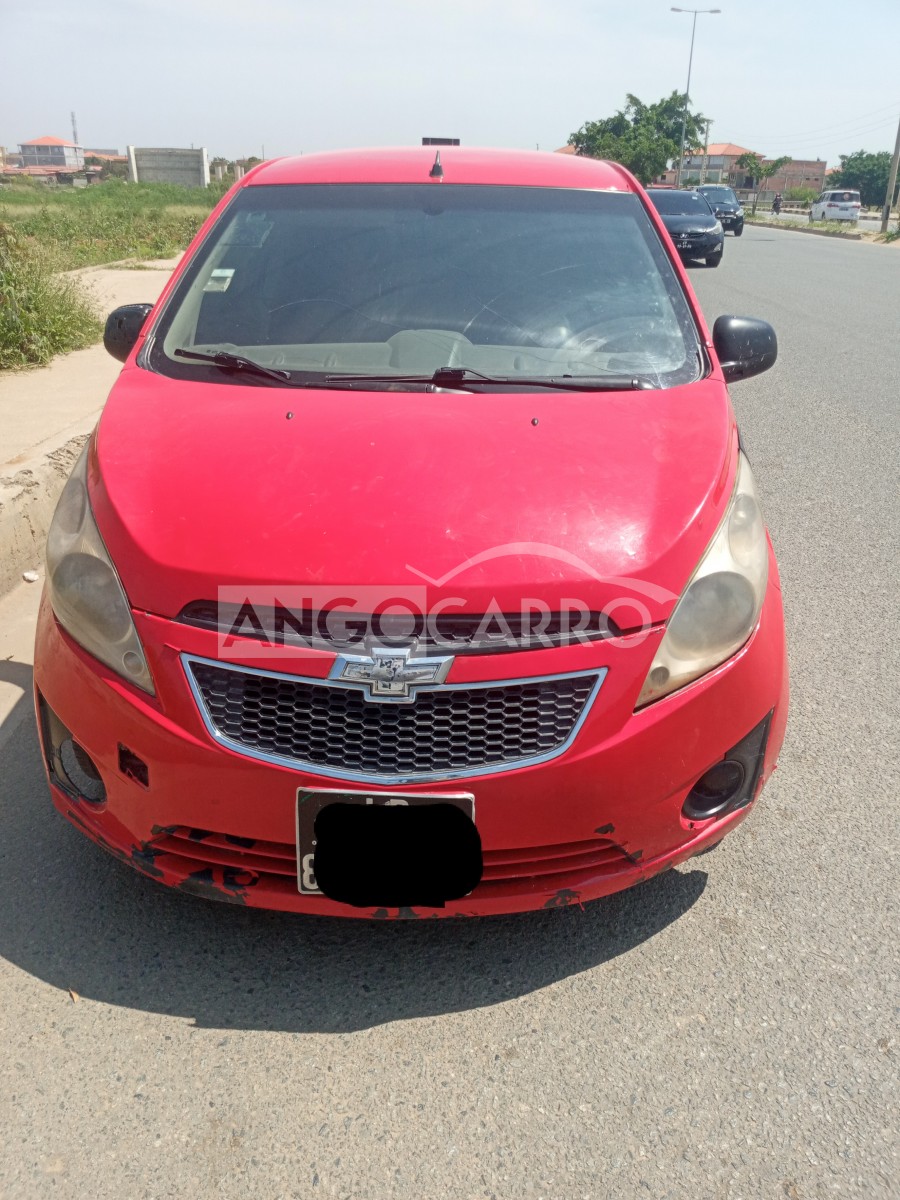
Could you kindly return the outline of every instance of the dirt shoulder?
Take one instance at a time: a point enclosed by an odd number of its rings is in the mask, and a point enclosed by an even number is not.
[[[94,426],[121,367],[100,345],[62,355],[45,367],[5,372],[0,377],[0,596],[21,579],[22,571],[39,569],[43,558],[43,545],[56,500],[80,448]],[[155,302],[179,259],[131,265],[84,268],[72,273],[84,286],[99,314],[104,315],[121,303]]]

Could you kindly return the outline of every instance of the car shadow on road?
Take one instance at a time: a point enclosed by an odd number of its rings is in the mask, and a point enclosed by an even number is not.
[[[667,872],[630,891],[587,905],[501,918],[388,922],[344,921],[242,909],[175,893],[137,874],[88,841],[53,810],[45,782],[33,720],[22,719],[17,733],[0,747],[0,957],[58,989],[67,1004],[69,987],[83,999],[194,1020],[198,1027],[301,1032],[348,1032],[399,1020],[479,1008],[516,998],[603,964],[653,938],[693,906],[706,888],[706,871]],[[30,667],[0,662],[0,675],[27,688],[22,704],[30,704]]]

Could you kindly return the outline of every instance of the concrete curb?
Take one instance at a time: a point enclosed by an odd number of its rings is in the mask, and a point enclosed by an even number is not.
[[[74,463],[97,421],[99,414],[95,414],[40,446],[11,473],[0,475],[0,597],[22,582],[23,571],[37,570],[43,575],[45,542],[57,501]]]
[[[860,241],[864,240],[861,233],[846,233],[812,228],[792,222],[762,221],[753,219],[745,221],[747,225],[751,227],[770,228],[834,238]]]

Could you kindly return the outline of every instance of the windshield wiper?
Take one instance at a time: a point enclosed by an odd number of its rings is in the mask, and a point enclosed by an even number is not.
[[[244,356],[227,351],[219,351],[212,353],[206,353],[178,348],[173,351],[175,356],[211,363],[223,369],[238,372],[244,372],[276,381],[280,383],[291,382],[292,378],[290,372],[268,367]]]
[[[490,376],[467,368],[441,367],[430,375],[347,374],[325,376],[324,383],[345,385],[375,383],[428,384],[441,388],[459,388],[472,391],[483,391],[495,386],[510,387],[535,387],[571,391],[627,391],[653,388],[654,384],[635,376],[623,375],[501,376]]]

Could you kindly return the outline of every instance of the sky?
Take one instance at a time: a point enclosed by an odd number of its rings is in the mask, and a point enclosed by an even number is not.
[[[459,137],[467,145],[557,149],[585,122],[612,115],[632,92],[648,104],[686,86],[693,17],[653,0],[302,0],[0,0],[0,144],[15,150],[19,142],[46,135],[72,138],[70,112],[75,110],[80,144],[124,151],[126,146],[206,146],[213,157],[280,156],[341,147],[419,144],[423,136]],[[769,157],[823,158],[831,165],[854,150],[893,150],[900,113],[900,78],[895,50],[900,41],[900,0],[816,0],[718,0],[722,13],[698,15],[690,89],[693,106],[712,119],[710,142],[733,142]]]

